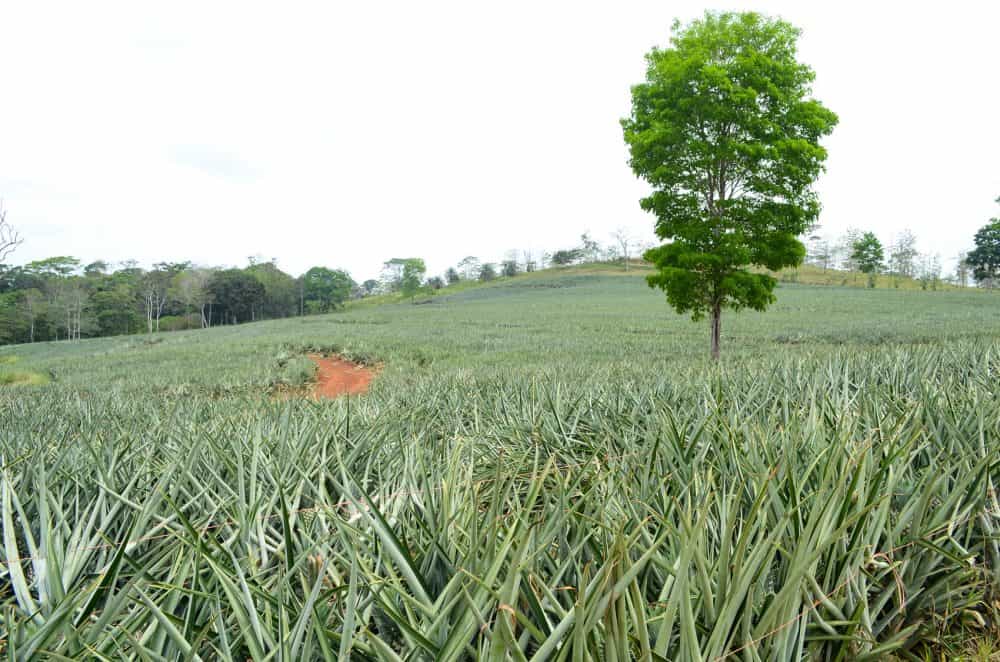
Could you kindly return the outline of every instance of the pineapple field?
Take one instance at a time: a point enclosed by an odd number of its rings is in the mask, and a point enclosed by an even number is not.
[[[676,315],[634,274],[569,269],[541,272],[411,302],[359,305],[339,313],[213,329],[0,347],[0,647],[10,659],[273,660],[868,660],[962,655],[962,642],[995,636],[1000,596],[1000,308],[988,292],[875,290],[787,284],[769,313],[742,312],[723,317],[723,359],[716,365],[707,357],[707,326]],[[304,398],[316,373],[309,354],[335,355],[377,370],[367,393],[332,399]]]

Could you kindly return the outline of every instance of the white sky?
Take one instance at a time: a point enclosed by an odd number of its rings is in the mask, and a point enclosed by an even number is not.
[[[423,256],[433,274],[469,254],[496,261],[509,249],[570,247],[586,229],[602,242],[620,224],[649,239],[653,221],[637,208],[645,187],[630,174],[618,119],[629,111],[629,86],[643,79],[645,51],[668,42],[671,20],[696,18],[706,9],[753,9],[780,16],[803,29],[799,56],[816,69],[815,95],[840,116],[840,124],[828,141],[828,171],[819,182],[825,230],[835,234],[851,225],[874,230],[885,240],[907,226],[917,234],[922,250],[939,252],[947,263],[999,209],[992,200],[1000,193],[999,2],[881,2],[751,2],[708,5],[692,2],[411,2],[233,3],[66,2],[0,0],[0,190],[10,221],[27,239],[13,257],[18,263],[64,253],[91,260],[192,260],[200,264],[242,266],[250,254],[278,258],[279,265],[296,274],[315,264],[347,268],[357,280],[376,275],[384,259]]]

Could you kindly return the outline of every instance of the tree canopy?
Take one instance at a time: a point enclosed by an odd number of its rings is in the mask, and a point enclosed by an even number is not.
[[[408,258],[403,261],[402,271],[400,281],[400,289],[404,297],[408,297],[412,299],[420,290],[426,270],[425,264],[423,260],[418,258]]]
[[[303,275],[303,281],[304,297],[311,310],[315,312],[327,312],[343,304],[349,298],[354,282],[346,271],[314,266]]]
[[[837,123],[836,115],[810,96],[814,72],[796,59],[797,29],[783,21],[752,13],[711,13],[685,26],[675,23],[670,47],[648,53],[646,80],[632,88],[632,112],[622,123],[633,171],[652,185],[652,193],[641,201],[641,208],[656,215],[655,233],[666,243],[644,255],[658,270],[647,279],[650,286],[664,289],[668,302],[680,313],[690,313],[695,320],[712,315],[712,355],[718,357],[721,309],[747,307],[761,311],[774,301],[775,278],[750,271],[747,266],[758,265],[774,271],[802,263],[806,250],[798,239],[816,219],[821,205],[811,186],[823,168],[827,153],[819,142]]]
[[[884,250],[880,240],[871,232],[866,232],[853,244],[851,258],[862,273],[869,274],[869,287],[875,287],[875,276],[883,266]]]
[[[978,230],[974,238],[975,248],[969,252],[965,259],[966,264],[970,266],[977,282],[992,288],[1000,277],[1000,219],[994,218],[989,223]]]

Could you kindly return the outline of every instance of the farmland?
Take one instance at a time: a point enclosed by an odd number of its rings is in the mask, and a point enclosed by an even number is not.
[[[340,313],[194,331],[0,348],[0,373],[28,376],[0,390],[2,647],[18,656],[169,659],[767,659],[877,659],[918,654],[956,632],[988,633],[1000,582],[1000,512],[994,486],[1000,478],[1000,308],[989,294],[785,285],[770,312],[724,315],[722,364],[708,361],[705,326],[676,315],[634,274],[569,270],[533,274],[410,303],[359,306]],[[368,395],[328,401],[273,397],[308,382],[314,350],[381,367]]]

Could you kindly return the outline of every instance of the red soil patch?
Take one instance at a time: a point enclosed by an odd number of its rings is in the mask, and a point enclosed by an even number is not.
[[[371,369],[350,362],[338,357],[326,357],[316,354],[307,355],[317,366],[317,377],[312,396],[317,399],[326,398],[333,398],[344,395],[360,394],[366,392],[375,374]]]

